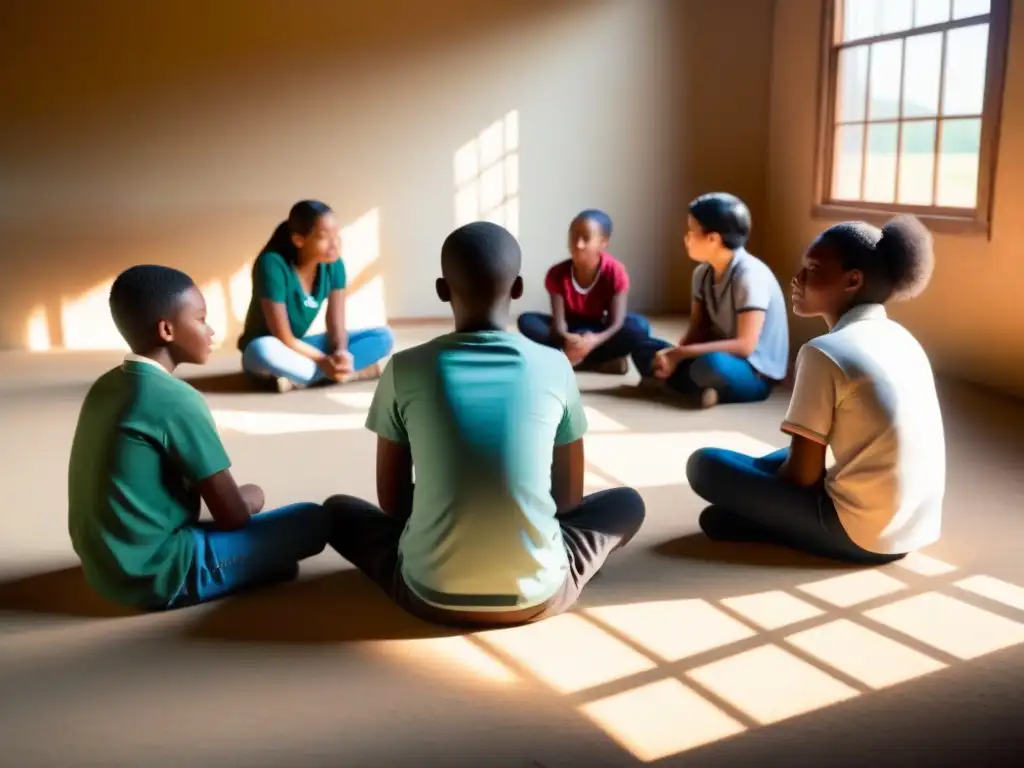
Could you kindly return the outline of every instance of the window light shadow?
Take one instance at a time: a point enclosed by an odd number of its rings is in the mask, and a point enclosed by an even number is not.
[[[699,598],[575,608],[573,612],[534,625],[474,633],[441,649],[435,640],[404,643],[402,659],[431,668],[447,664],[462,665],[461,673],[494,684],[538,684],[599,728],[639,762],[650,763],[946,670],[956,663],[1024,643],[1024,624],[946,595],[940,589],[960,589],[1015,608],[1024,589],[980,574],[941,584],[956,567],[922,554],[901,571],[917,579],[923,592],[906,597],[909,585],[876,568],[783,589],[728,597],[715,604]],[[480,653],[465,651],[470,644]]]
[[[485,128],[455,151],[453,159],[453,172],[455,188],[454,203],[454,218],[456,227],[478,220],[491,221],[505,227],[515,236],[519,235],[520,190],[519,167],[519,112],[512,110]]]

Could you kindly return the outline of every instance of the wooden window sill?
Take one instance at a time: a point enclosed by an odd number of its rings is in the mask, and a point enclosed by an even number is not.
[[[848,205],[829,203],[815,205],[812,210],[812,218],[835,222],[856,220],[864,221],[880,227],[897,215],[906,214],[914,215],[934,233],[956,235],[990,237],[990,221],[977,219],[972,212],[961,216],[944,214],[932,214],[910,210],[886,210],[880,207],[861,207],[855,203]]]

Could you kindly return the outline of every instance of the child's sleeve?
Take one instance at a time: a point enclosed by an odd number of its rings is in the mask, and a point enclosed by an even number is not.
[[[377,385],[367,417],[366,428],[379,436],[396,443],[404,445],[409,444],[409,437],[398,405],[395,386],[394,371],[396,358],[393,357],[387,364]]]
[[[217,429],[211,411],[200,393],[188,391],[181,401],[168,404],[168,421],[166,427],[167,449],[181,468],[185,478],[193,485],[229,468],[231,463]]]
[[[588,424],[574,371],[568,361],[564,361],[567,374],[565,384],[566,399],[563,414],[556,433],[555,442],[556,446],[567,445],[581,439],[587,432]]]
[[[276,253],[270,252],[265,252],[258,257],[253,270],[253,294],[260,299],[266,299],[278,303],[284,303],[287,298],[287,275],[286,270],[289,268],[283,257]]]
[[[762,274],[757,270],[744,270],[736,277],[733,287],[733,298],[736,314],[752,311],[767,311],[771,297],[773,286],[766,281],[775,280],[774,276]]]
[[[837,400],[836,393],[840,370],[833,360],[820,350],[810,345],[804,345],[797,356],[794,388],[788,411],[781,427],[783,432],[802,437],[827,446],[832,429]]]
[[[620,262],[616,262],[613,274],[613,293],[616,295],[629,292],[630,284],[630,280],[628,272],[625,266]]]
[[[548,294],[553,296],[558,295],[563,295],[564,291],[563,284],[561,264],[557,264],[548,270],[545,277],[545,288]]]
[[[339,258],[328,265],[330,280],[331,290],[344,290],[347,285],[347,273],[343,259]]]

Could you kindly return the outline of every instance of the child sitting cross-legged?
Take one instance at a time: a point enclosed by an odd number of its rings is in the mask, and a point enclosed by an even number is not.
[[[230,468],[231,463],[202,394],[172,373],[179,364],[204,364],[211,353],[212,330],[207,323],[205,298],[188,275],[169,267],[146,265],[129,268],[115,280],[109,298],[114,322],[131,349],[123,363],[100,377],[90,388],[81,409],[71,451],[68,479],[70,537],[89,584],[104,597],[122,605],[149,610],[174,608],[211,600],[243,588],[290,579],[298,573],[298,562],[324,550],[329,533],[327,513],[320,504],[298,504],[263,513],[264,495],[257,485],[237,485]],[[201,500],[206,503],[214,521],[199,522]]]

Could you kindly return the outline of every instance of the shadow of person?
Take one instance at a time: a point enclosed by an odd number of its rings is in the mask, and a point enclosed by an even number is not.
[[[240,394],[265,393],[273,390],[272,383],[259,381],[250,377],[239,371],[182,377],[184,380],[200,392],[207,394]]]
[[[359,571],[350,568],[335,573],[236,595],[206,606],[199,618],[183,631],[186,638],[222,642],[311,645],[382,640],[434,638],[465,634],[462,630],[431,625],[411,616],[389,600],[379,588]]]
[[[0,583],[0,611],[19,612],[83,618],[121,618],[138,615],[138,611],[111,603],[102,598],[87,584],[81,567],[76,566],[19,577]]]
[[[670,558],[726,564],[776,568],[803,569],[862,570],[866,567],[820,557],[784,547],[760,542],[730,542],[714,541],[702,533],[693,533],[657,544],[652,550],[656,555]]]

